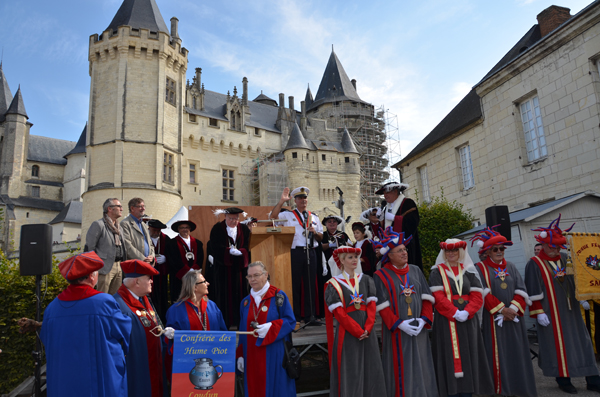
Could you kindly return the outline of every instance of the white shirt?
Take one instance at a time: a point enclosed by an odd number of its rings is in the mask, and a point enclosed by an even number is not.
[[[299,222],[294,213],[286,211],[287,212],[280,212],[278,218],[282,219],[286,219],[289,221],[280,226],[295,226],[295,233],[294,238],[292,244],[292,248],[300,248],[306,246],[306,239],[303,234],[304,230],[303,226]],[[317,216],[311,213],[312,222],[311,223],[315,229],[317,233],[323,233],[323,227],[319,220]],[[317,247],[319,243],[314,239],[313,247]],[[300,211],[300,217],[304,223],[305,219]]]
[[[228,226],[226,226],[227,233],[233,240],[235,242],[237,235],[237,227],[231,228]]]
[[[191,239],[189,236],[187,239],[182,237],[183,236],[179,235],[186,244],[191,251]]]

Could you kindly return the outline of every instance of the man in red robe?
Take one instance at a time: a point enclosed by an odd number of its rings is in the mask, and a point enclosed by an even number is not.
[[[179,234],[167,243],[166,253],[166,257],[169,264],[170,290],[171,302],[178,301],[181,290],[183,276],[191,270],[202,270],[204,255],[203,245],[201,241],[191,236],[190,233],[196,229],[196,223],[186,220],[182,220],[172,224],[171,229]]]
[[[155,267],[160,273],[153,278],[153,287],[151,297],[153,303],[161,319],[165,319],[166,313],[168,309],[168,273],[169,269],[165,254],[167,243],[171,239],[160,230],[167,228],[167,226],[157,219],[152,219],[148,221],[148,227],[151,241],[154,248],[156,262]]]

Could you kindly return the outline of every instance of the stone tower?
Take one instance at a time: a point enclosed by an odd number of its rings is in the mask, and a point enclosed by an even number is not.
[[[182,124],[188,51],[181,46],[176,18],[171,18],[171,32],[167,27],[154,0],[125,0],[109,25],[101,34],[93,34],[89,39],[90,107],[87,132],[86,161],[86,191],[83,195],[83,238],[92,221],[101,217],[101,206],[106,199],[112,197],[119,198],[125,206],[132,197],[142,197],[146,204],[146,212],[156,218],[166,221],[182,206],[181,188]],[[129,211],[124,208],[124,217]]]

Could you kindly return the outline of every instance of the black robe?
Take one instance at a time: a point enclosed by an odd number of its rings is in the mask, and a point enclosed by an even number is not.
[[[395,218],[392,224],[393,232],[404,232],[404,237],[412,236],[412,241],[407,245],[408,257],[408,263],[416,265],[423,271],[421,251],[418,232],[418,227],[420,219],[416,203],[410,198],[405,197],[397,199],[402,201],[395,213]],[[385,203],[386,206],[382,214],[383,219],[381,223],[384,228],[386,224],[385,219],[385,212],[389,204]]]
[[[211,231],[209,244],[210,248],[209,253],[213,258],[213,262],[209,267],[213,282],[212,287],[213,297],[215,302],[223,314],[224,319],[228,328],[232,326],[239,326],[240,316],[240,304],[242,300],[249,292],[246,278],[248,265],[250,261],[250,252],[248,248],[250,233],[249,227],[241,223],[237,224],[237,233],[235,242],[227,233],[226,222],[222,221],[214,225]],[[242,256],[234,256],[229,253],[229,248],[232,244],[241,252]]]
[[[187,250],[187,245],[179,235],[167,242],[166,247],[166,256],[169,263],[170,293],[171,301],[174,302],[178,300],[182,285],[181,279],[190,269],[198,270],[202,270],[202,266],[204,258],[204,254],[203,245],[201,241],[190,236],[191,240],[196,242],[196,247],[192,251],[194,255],[193,259],[187,261],[185,254]]]
[[[166,320],[166,313],[169,307],[168,296],[168,271],[169,273],[168,259],[162,264],[156,263],[155,269],[159,271],[160,275],[153,276],[153,283],[151,295],[150,297],[155,307],[156,311],[163,322]],[[161,232],[156,245],[153,242],[155,255],[166,255],[167,245],[171,239]]]

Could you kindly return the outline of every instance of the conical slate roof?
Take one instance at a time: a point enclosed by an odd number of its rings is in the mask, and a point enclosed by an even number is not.
[[[359,154],[353,142],[347,129],[348,128],[344,128],[344,129],[341,142],[341,147],[344,153],[354,153]]]
[[[18,114],[24,116],[28,119],[23,100],[22,95],[20,89],[20,85],[19,87],[16,94],[11,103],[9,108],[5,114],[7,115],[10,114]]]
[[[106,30],[114,31],[120,26],[124,25],[139,29],[142,28],[152,31],[160,31],[169,34],[169,30],[160,12],[155,0],[124,0],[112,21],[109,25]]]
[[[284,151],[291,149],[306,149],[311,150],[301,132],[297,123],[295,123],[291,133],[290,134],[287,144]]]
[[[314,100],[312,93],[310,89],[310,86],[308,86],[307,91],[305,97],[305,104],[307,109],[310,108]]]
[[[0,122],[4,121],[4,116],[10,105],[13,99],[9,86],[2,69],[2,64],[0,61]]]
[[[363,102],[358,95],[355,89],[347,75],[342,65],[333,49],[317,92],[315,99],[310,108],[314,108],[324,103],[340,101],[348,101]]]
[[[263,94],[261,90],[261,94],[254,99],[253,102],[263,103],[264,104],[268,105],[277,106],[278,105],[276,101]]]
[[[81,153],[86,153],[86,141],[87,127],[87,123],[86,123],[77,143],[74,148],[70,151],[64,156],[62,157],[67,158],[69,155]]]

